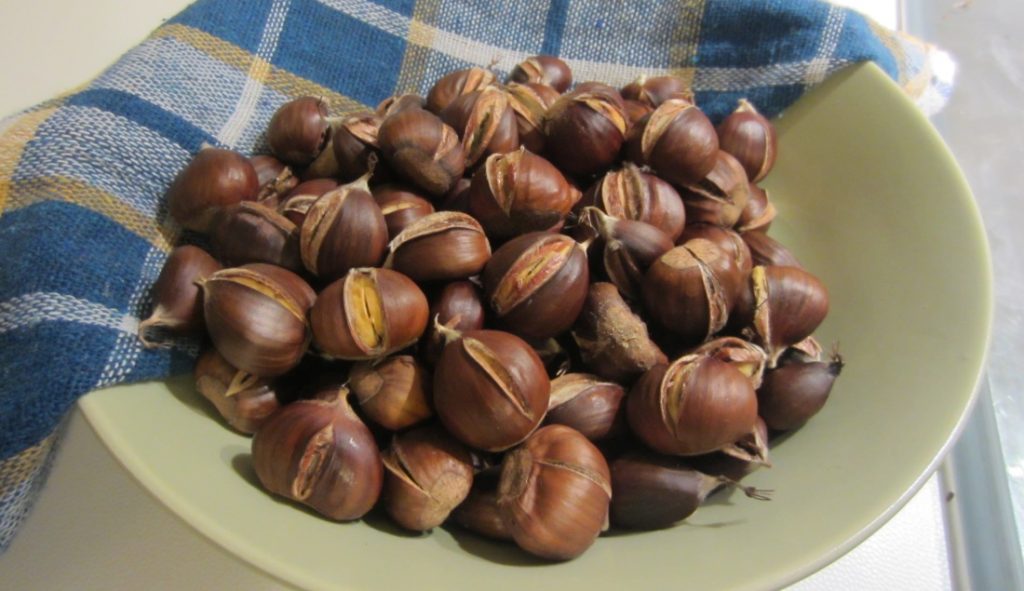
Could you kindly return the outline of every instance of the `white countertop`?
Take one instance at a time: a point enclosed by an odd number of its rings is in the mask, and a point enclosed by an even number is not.
[[[134,589],[241,588],[252,590],[287,588],[196,533],[150,495],[114,460],[77,410],[73,414],[49,480],[33,512],[7,552],[0,556],[0,579],[8,589]],[[189,3],[184,0],[96,0],[87,3],[63,0],[36,0],[32,3],[0,4],[0,59],[5,64],[0,77],[0,117],[81,84],[142,39],[146,34]],[[942,495],[935,477],[888,524],[843,558],[793,587],[802,591],[833,589],[949,589],[951,584]],[[896,23],[895,0],[848,0],[841,2],[878,15],[883,22]]]

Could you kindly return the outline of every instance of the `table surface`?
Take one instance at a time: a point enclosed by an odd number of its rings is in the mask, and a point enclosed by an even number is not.
[[[68,423],[66,435],[49,480],[35,508],[9,550],[0,557],[0,575],[7,589],[117,589],[244,588],[253,590],[286,588],[196,533],[149,495],[112,457],[76,409]],[[5,66],[0,87],[0,117],[81,84],[139,41],[151,30],[189,3],[185,0],[96,0],[87,3],[56,0],[40,0],[27,4],[0,4],[0,57]],[[838,561],[792,587],[803,591],[827,589],[952,589],[944,496],[946,492],[934,476],[903,510],[874,535]],[[895,27],[900,17],[896,0],[846,0],[840,3],[854,6]],[[53,51],[53,39],[61,39],[60,47],[74,50]],[[14,56],[33,56],[23,60]]]

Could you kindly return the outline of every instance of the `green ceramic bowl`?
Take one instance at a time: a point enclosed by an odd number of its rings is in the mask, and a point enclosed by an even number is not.
[[[226,429],[185,379],[114,388],[90,394],[80,402],[85,415],[113,453],[147,489],[203,534],[272,575],[297,586],[318,589],[414,589],[430,587],[521,590],[540,586],[563,589],[768,589],[795,581],[842,555],[891,517],[933,471],[956,435],[971,401],[983,364],[991,325],[992,287],[990,260],[978,211],[956,163],[931,125],[877,67],[869,65],[848,69],[805,97],[779,120],[780,157],[768,184],[780,214],[771,230],[831,289],[831,314],[816,336],[825,344],[838,340],[848,365],[823,412],[773,451],[775,467],[752,474],[750,484],[775,490],[773,502],[755,502],[737,494],[716,496],[683,525],[658,532],[604,537],[579,559],[561,565],[538,562],[510,547],[444,528],[422,536],[403,535],[381,518],[350,524],[332,523],[259,490],[249,463],[249,440]]]

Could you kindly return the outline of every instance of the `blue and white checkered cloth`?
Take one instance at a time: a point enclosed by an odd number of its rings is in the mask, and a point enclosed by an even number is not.
[[[60,431],[61,419],[81,394],[117,383],[153,379],[191,370],[195,344],[155,351],[143,350],[134,335],[151,304],[148,292],[180,230],[168,216],[163,198],[166,186],[204,142],[252,154],[266,151],[263,131],[276,106],[297,95],[323,96],[336,114],[366,108],[396,92],[425,91],[442,73],[471,65],[489,66],[504,74],[528,54],[558,54],[571,65],[577,80],[600,80],[621,86],[642,74],[674,74],[691,82],[698,102],[715,120],[727,114],[741,97],[749,98],[768,115],[777,115],[809,88],[847,65],[870,59],[878,64],[928,111],[938,110],[951,88],[949,57],[925,44],[881,27],[860,14],[816,0],[695,0],[614,2],[585,0],[521,0],[503,3],[465,0],[200,0],[161,27],[81,91],[54,99],[0,121],[0,550],[5,549],[41,486]]]

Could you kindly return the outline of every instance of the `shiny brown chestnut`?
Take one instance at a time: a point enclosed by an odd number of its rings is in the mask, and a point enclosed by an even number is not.
[[[270,120],[267,130],[267,140],[273,153],[281,160],[294,166],[306,166],[313,162],[321,153],[327,145],[331,135],[331,127],[328,117],[327,105],[320,97],[304,96],[289,101],[280,106]]]
[[[645,322],[632,311],[622,298],[615,286],[609,283],[598,282],[591,285],[583,308],[574,326],[572,334],[584,363],[589,370],[603,378],[627,384],[655,365],[668,362],[664,352],[651,340]]]
[[[311,205],[322,195],[338,187],[338,183],[332,179],[316,179],[300,183],[286,195],[278,207],[278,212],[294,223],[297,227],[301,227]]]
[[[167,190],[166,197],[170,215],[185,228],[202,233],[208,232],[220,210],[236,203],[255,200],[259,189],[258,175],[248,159],[234,151],[206,146],[198,152],[186,167],[179,172]]]
[[[763,232],[743,232],[741,236],[751,253],[754,265],[768,265],[794,267],[802,268],[803,267],[789,249]]]
[[[685,208],[679,194],[670,184],[650,173],[642,171],[632,163],[625,163],[621,169],[609,172],[588,190],[581,203],[594,206],[615,218],[633,220],[648,223],[660,229],[667,234],[672,241],[676,241],[682,232],[687,221]]]
[[[670,455],[698,455],[729,447],[753,430],[757,416],[757,398],[750,380],[733,366],[705,354],[690,354],[680,358],[668,365],[658,365],[647,372],[635,383],[627,396],[627,419],[633,434],[653,450]]]
[[[736,266],[743,277],[747,277],[755,263],[751,251],[744,237],[734,230],[713,224],[701,222],[687,225],[677,243],[683,244],[693,239],[699,238],[711,241],[728,253],[734,260]]]
[[[735,225],[736,231],[743,233],[750,232],[767,232],[777,213],[775,206],[769,199],[768,191],[751,182],[748,188],[749,198],[746,206],[742,211]]]
[[[485,309],[479,287],[470,281],[454,281],[446,285],[432,300],[429,314],[431,321],[421,342],[421,357],[433,366],[440,357],[444,346],[444,337],[436,327],[441,326],[461,332],[483,329],[485,320]]]
[[[751,380],[752,386],[756,389],[761,385],[767,362],[767,354],[758,346],[743,339],[732,336],[724,336],[705,342],[690,352],[694,354],[704,354],[729,364],[737,369]]]
[[[642,75],[636,80],[622,88],[621,92],[624,99],[636,101],[646,105],[652,108],[656,108],[669,99],[682,99],[694,103],[691,87],[682,79],[675,76],[656,76],[650,77]]]
[[[372,194],[384,217],[388,232],[389,240],[393,240],[401,231],[412,223],[434,212],[433,204],[422,196],[413,188],[397,184],[386,184],[372,188]]]
[[[484,165],[474,174],[469,193],[469,213],[479,220],[491,238],[500,241],[528,232],[548,230],[562,222],[573,206],[580,199],[580,194],[552,163],[522,148],[507,154],[496,154],[488,157]]]
[[[751,274],[751,283],[754,300],[753,329],[753,340],[764,348],[769,357],[769,367],[773,367],[786,348],[805,339],[817,329],[828,313],[829,301],[827,290],[822,282],[809,272],[795,267],[755,266]]]
[[[635,300],[640,298],[640,287],[644,274],[653,262],[673,247],[672,239],[657,227],[643,222],[611,217],[595,207],[585,207],[580,216],[580,226],[597,238],[593,245],[599,251],[595,254],[591,254],[591,261],[597,262],[611,281],[625,297]]]
[[[467,178],[460,178],[455,182],[450,190],[442,197],[438,206],[438,211],[459,211],[465,213],[469,213],[470,209],[470,195],[471,179]]]
[[[472,168],[489,155],[506,153],[514,150],[520,146],[515,114],[504,91],[496,86],[491,86],[459,96],[440,112],[440,116],[443,122],[457,131],[461,139],[466,168]]]
[[[480,90],[495,83],[495,74],[490,70],[478,67],[473,67],[454,71],[440,78],[429,91],[426,98],[425,108],[432,113],[439,114],[458,97],[467,94]]]
[[[410,108],[392,114],[385,118],[378,131],[378,144],[383,158],[394,172],[406,178],[431,195],[440,196],[448,192],[462,175],[466,165],[465,154],[456,131],[444,123],[435,115],[422,109]]]
[[[573,428],[592,441],[600,441],[621,436],[626,431],[624,398],[625,392],[622,386],[614,382],[606,381],[595,375],[578,373],[567,373],[552,380],[549,408],[545,420],[545,424],[559,424]]]
[[[759,413],[769,428],[782,431],[799,428],[822,409],[827,401],[835,381],[844,367],[844,362],[838,352],[834,351],[828,362],[816,361],[786,360],[776,367],[765,372],[763,383],[757,392],[759,407]]]
[[[401,273],[389,269],[367,268],[353,268],[344,277],[331,284],[320,293],[310,312],[310,321],[316,346],[326,356],[339,359],[357,360],[378,358],[400,350],[416,342],[427,325],[428,305],[425,295],[413,281]]]
[[[740,163],[734,157],[723,151],[719,151],[715,158],[715,164],[707,176],[697,183],[687,185],[680,187],[680,194],[686,209],[687,220],[691,223],[703,222],[726,227],[732,227],[737,223],[749,199],[749,183]]]
[[[559,98],[559,93],[551,87],[543,84],[528,84],[510,83],[505,88],[510,106],[515,114],[519,140],[526,149],[534,153],[541,153],[544,146],[543,121],[546,110]]]
[[[569,237],[559,234],[536,232],[515,238],[497,249],[485,267],[482,275],[485,297],[499,324],[517,335],[533,339],[544,339],[559,335],[571,327],[582,309],[589,285],[588,263],[584,248]]]
[[[211,245],[220,260],[229,266],[236,266],[253,262],[269,263],[297,272],[303,269],[299,248],[299,230],[292,221],[270,208],[255,202],[241,202],[222,211],[211,234]]]
[[[369,171],[372,157],[379,153],[377,137],[382,118],[374,113],[360,113],[345,118],[340,121],[332,136],[332,147],[340,178],[346,182],[354,181]],[[379,171],[375,171],[375,176],[380,176]]]
[[[442,327],[447,343],[435,368],[433,388],[435,410],[442,423],[452,435],[469,446],[488,451],[503,451],[523,441],[541,423],[549,403],[550,383],[541,360],[525,341],[509,333],[490,330],[473,330],[462,333]]]
[[[484,230],[472,216],[464,213],[447,211],[430,214],[412,223],[393,239],[389,245],[390,252],[384,264],[385,268],[392,268],[419,282],[464,279],[479,273],[491,257],[491,248]]]
[[[763,419],[759,416],[755,423],[754,430],[739,440],[730,448],[707,454],[687,457],[685,461],[688,466],[709,475],[722,476],[732,480],[738,481],[762,467],[770,467],[768,444],[768,428]]]
[[[200,355],[194,369],[194,379],[197,391],[211,403],[232,428],[244,434],[252,434],[275,412],[282,406],[273,383],[270,379],[258,377],[239,370],[231,365],[212,347]]]
[[[622,99],[617,90],[606,85],[593,84],[582,91],[578,89],[562,96],[548,109],[544,119],[545,141],[545,153],[560,169],[571,175],[586,177],[602,173],[616,162],[627,131],[628,124]]]
[[[742,278],[728,253],[711,242],[703,239],[694,239],[667,252],[651,265],[644,277],[641,293],[645,308],[652,319],[678,336],[683,344],[696,345],[722,329],[728,320],[729,310],[738,299],[743,286]]]
[[[500,515],[517,545],[531,554],[553,560],[567,560],[577,557],[590,547],[607,525],[609,504],[612,494],[609,467],[601,452],[582,434],[564,425],[549,425],[538,430],[523,445],[508,453],[503,461],[497,503]]]
[[[259,481],[268,491],[308,506],[329,519],[340,521],[359,519],[373,507],[380,495],[383,478],[383,469],[379,450],[371,433],[359,419],[347,401],[347,391],[343,386],[319,393],[314,399],[296,401],[284,407],[268,419],[254,435],[252,443],[252,463]]]
[[[537,55],[528,58],[515,66],[509,76],[510,81],[521,83],[543,84],[551,87],[559,93],[565,92],[572,84],[573,75],[570,68],[564,61],[554,56],[546,55]]]
[[[365,175],[358,181],[341,186],[324,194],[310,206],[300,230],[300,253],[305,268],[318,277],[327,280],[332,280],[342,277],[352,268],[377,265],[383,260],[387,242],[387,226],[383,215],[370,192]]]
[[[722,121],[717,128],[721,149],[733,155],[743,166],[751,182],[759,182],[768,174],[774,165],[777,153],[777,141],[774,127],[747,99],[741,99],[736,110]]]
[[[723,476],[713,476],[688,467],[678,459],[650,454],[629,454],[618,458],[610,463],[612,495],[610,507],[610,520],[613,526],[630,529],[645,530],[659,529],[671,526],[691,516],[711,493],[724,486],[739,486],[736,482]],[[749,497],[760,500],[768,500],[767,492],[750,487],[740,486],[741,490]]]
[[[400,526],[413,531],[426,531],[441,525],[449,515],[469,494],[473,481],[472,457],[469,450],[436,425],[429,425],[394,435],[390,446],[383,454],[385,477],[382,497],[384,509]]]
[[[665,101],[645,119],[638,122],[632,126],[626,147],[626,157],[636,164],[645,164],[654,169],[660,177],[676,185],[696,184],[710,173],[715,164],[715,158],[719,149],[718,140],[714,127],[701,110],[688,101],[676,97]]]
[[[285,195],[295,188],[299,184],[299,180],[288,166],[273,156],[265,155],[257,155],[249,159],[257,175],[259,189],[255,201],[270,208],[276,208]]]
[[[480,475],[477,475],[468,497],[451,513],[451,521],[472,532],[492,539],[512,542],[512,537],[498,510],[496,485],[484,487],[479,485]]]
[[[425,99],[417,94],[405,93],[407,94],[394,95],[385,99],[379,103],[375,110],[375,114],[383,119],[390,115],[404,110],[413,109],[423,109],[425,106]]]
[[[159,346],[163,339],[161,333],[184,336],[200,334],[204,327],[202,293],[198,284],[220,269],[221,265],[211,256],[199,247],[184,245],[174,249],[169,255],[152,289],[153,308],[149,316],[141,321],[138,328],[139,339],[147,349]]]
[[[430,403],[431,376],[425,367],[412,355],[395,355],[389,357],[356,363],[349,372],[349,386],[364,414],[373,422],[391,431],[402,430],[434,416]]]
[[[624,102],[624,112],[626,113],[629,124],[628,129],[631,129],[633,125],[640,121],[653,112],[654,108],[647,104],[636,100],[626,99]],[[627,131],[627,137],[629,135]]]
[[[214,345],[230,364],[245,372],[262,377],[271,377],[281,375],[297,365],[306,351],[310,342],[310,329],[306,314],[316,298],[315,292],[301,277],[281,267],[260,263],[251,263],[241,267],[226,269],[214,273],[201,283],[203,292],[204,316],[209,335]]]

